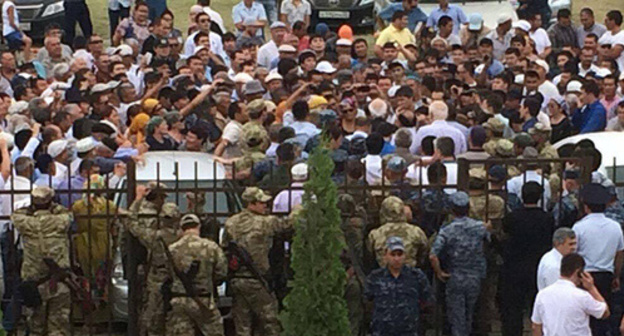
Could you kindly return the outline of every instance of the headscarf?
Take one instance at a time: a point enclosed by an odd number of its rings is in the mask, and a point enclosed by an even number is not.
[[[129,130],[131,135],[136,135],[137,138],[136,141],[137,144],[144,142],[145,134],[145,128],[150,120],[150,116],[145,113],[140,113],[134,117],[130,125]]]
[[[89,179],[85,181],[83,189],[92,191],[83,193],[83,199],[86,204],[96,208],[104,204],[106,198],[100,196],[100,192],[105,189],[106,183],[103,176],[96,174],[91,174]]]
[[[158,100],[151,98],[144,100],[142,104],[142,112],[148,114],[148,115],[152,115],[154,113],[154,109],[156,108],[159,103]]]
[[[145,133],[148,135],[153,135],[155,130],[158,126],[164,122],[163,118],[159,116],[155,116],[150,119],[145,128]]]

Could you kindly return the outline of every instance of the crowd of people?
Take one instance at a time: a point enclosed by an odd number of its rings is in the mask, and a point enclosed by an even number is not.
[[[608,10],[601,25],[589,6],[576,15],[562,8],[551,26],[549,7],[521,1],[518,18],[502,12],[494,27],[486,27],[480,13],[464,13],[461,7],[444,0],[427,16],[414,0],[393,3],[379,12],[374,39],[359,37],[347,23],[333,31],[323,21],[310,28],[311,6],[306,0],[263,1],[243,0],[231,8],[233,27],[227,27],[221,15],[202,0],[190,8],[188,27],[174,27],[174,15],[164,1],[109,1],[110,42],[92,29],[87,4],[82,0],[64,0],[67,22],[47,26],[41,49],[20,27],[20,14],[12,0],[2,0],[3,36],[9,50],[0,52],[0,188],[0,214],[6,218],[1,228],[4,272],[4,328],[10,332],[18,326],[18,303],[23,300],[31,335],[67,330],[69,288],[50,279],[42,258],[53,259],[59,266],[76,268],[95,279],[90,289],[106,304],[112,245],[121,244],[120,231],[136,237],[147,253],[141,320],[142,330],[151,335],[191,335],[195,327],[205,335],[221,335],[224,328],[211,291],[228,273],[228,257],[234,298],[233,318],[237,336],[250,335],[261,328],[266,336],[279,334],[278,297],[267,289],[281,282],[256,277],[269,274],[272,239],[293,233],[293,210],[302,205],[303,185],[312,169],[305,160],[320,145],[329,147],[334,164],[333,183],[372,187],[349,190],[339,200],[349,252],[344,264],[349,278],[345,294],[353,335],[417,335],[432,327],[428,317],[434,305],[444,308],[444,330],[456,336],[487,335],[500,318],[502,335],[522,335],[525,316],[531,316],[534,335],[590,335],[604,335],[617,333],[624,298],[618,295],[624,251],[624,210],[613,181],[600,169],[602,154],[589,139],[555,148],[551,145],[575,134],[624,131],[624,38],[622,10]],[[167,185],[139,186],[137,200],[124,211],[102,191],[126,177],[128,161],[141,163],[146,152],[184,151],[208,153],[227,169],[227,177],[247,187],[241,197],[246,209],[227,220],[223,237],[202,238],[204,196],[188,193],[186,215],[166,198]],[[254,261],[233,271],[229,242],[238,243]],[[130,217],[112,231],[110,219],[90,215],[126,213]],[[458,186],[461,159],[469,163],[467,189]],[[190,297],[185,276],[194,273],[197,297]],[[23,297],[30,287],[39,288],[40,298]],[[170,301],[163,297],[161,285],[169,281]],[[74,33],[78,22],[84,35]],[[71,231],[71,244],[62,234]],[[362,299],[374,304],[370,312]]]

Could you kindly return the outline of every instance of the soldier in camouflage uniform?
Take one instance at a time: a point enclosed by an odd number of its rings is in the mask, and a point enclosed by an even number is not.
[[[225,233],[222,243],[222,247],[226,248],[232,240],[249,253],[257,269],[266,279],[269,272],[269,253],[275,236],[292,228],[292,222],[278,219],[277,217],[266,215],[267,209],[267,203],[272,198],[257,187],[247,187],[241,196],[247,207],[240,213],[229,218],[225,225]],[[274,336],[279,334],[280,327],[277,315],[278,303],[276,298],[263,284],[262,279],[257,279],[246,265],[240,265],[239,269],[234,272],[229,284],[233,291],[233,299],[232,314],[237,336],[248,336],[261,331],[263,336]],[[257,321],[261,330],[252,330]]]
[[[495,153],[494,157],[499,158],[516,158],[516,154],[514,149],[514,145],[512,141],[506,139],[502,139],[497,141],[495,149]],[[521,174],[520,170],[514,165],[506,165],[507,169],[507,175],[511,178],[517,176]]]
[[[552,129],[538,121],[533,128],[529,129],[529,133],[534,141],[535,145],[534,147],[538,150],[539,158],[546,159],[558,159],[559,155],[556,149],[551,145],[550,140]],[[552,162],[549,166],[548,178],[551,189],[551,199],[555,200],[559,198],[560,192],[561,178],[559,174],[561,170],[561,164]]]
[[[182,237],[177,241],[169,246],[171,254],[173,265],[170,264],[169,279],[174,281],[171,288],[171,310],[167,314],[167,335],[176,336],[195,336],[198,329],[203,336],[222,336],[224,332],[222,318],[214,300],[213,289],[221,283],[227,277],[227,261],[221,248],[213,241],[200,237],[200,220],[195,214],[187,214],[182,219],[180,224],[183,231]],[[188,272],[193,262],[199,262],[198,273],[191,279],[197,298],[203,303],[204,307],[200,307],[194,299],[189,297],[181,281],[177,276],[173,268],[183,273]]]
[[[503,135],[505,127],[505,124],[499,119],[491,116],[483,126],[486,131],[486,136],[487,142],[483,145],[483,149],[491,156],[496,156],[496,149],[498,140],[503,139]]]
[[[468,195],[463,192],[455,192],[451,197],[452,211],[455,218],[452,222],[441,229],[433,245],[430,256],[431,263],[438,279],[446,283],[446,294],[447,314],[452,336],[468,336],[471,332],[473,311],[480,292],[481,284],[486,272],[486,260],[484,254],[484,242],[489,236],[483,222],[472,219],[467,216],[469,211],[470,203]],[[443,271],[440,264],[440,257],[448,268]]]
[[[353,197],[347,194],[342,194],[338,196],[338,201],[337,205],[341,212],[342,221],[341,228],[344,234],[347,250],[342,259],[347,269],[347,275],[348,277],[344,295],[348,310],[352,336],[356,336],[365,335],[365,305],[363,301],[364,284],[365,280],[364,275],[365,273],[363,264],[364,254],[364,232],[366,224],[366,212],[362,207],[357,205]]]
[[[496,243],[503,239],[502,226],[502,220],[505,214],[506,208],[506,204],[504,200],[501,196],[494,194],[488,194],[486,200],[486,192],[485,190],[487,182],[485,169],[474,168],[469,171],[469,188],[470,202],[469,217],[478,220],[491,222]],[[496,244],[487,244],[485,250],[485,255],[488,266],[481,293],[478,300],[477,327],[477,331],[486,334],[490,331],[491,325],[495,319],[496,313],[496,296],[499,273],[502,260]]]
[[[32,206],[16,210],[11,216],[12,223],[22,236],[23,248],[23,262],[21,270],[21,276],[24,282],[32,281],[38,284],[37,289],[41,297],[41,304],[35,307],[27,308],[26,314],[30,335],[34,336],[47,335],[69,335],[69,320],[71,301],[70,290],[64,283],[48,281],[40,283],[42,279],[49,275],[49,269],[43,261],[44,258],[50,258],[62,268],[70,268],[68,231],[71,224],[71,214],[67,209],[60,205],[53,203],[54,191],[48,187],[38,187],[32,190]]]
[[[605,216],[617,222],[624,227],[624,208],[617,198],[616,188],[613,186],[608,188],[609,192],[611,196],[611,202],[607,206],[605,212]]]
[[[128,224],[128,229],[131,234],[136,237],[147,250],[149,265],[143,297],[144,304],[141,315],[142,330],[146,331],[148,335],[165,335],[165,315],[163,311],[163,299],[161,289],[162,284],[168,275],[168,271],[167,260],[164,248],[160,242],[161,237],[168,245],[178,240],[180,213],[176,204],[172,203],[165,203],[162,207],[157,219],[156,220],[156,225],[151,227],[142,227],[134,211]]]
[[[176,240],[179,228],[178,223],[180,215],[176,205],[172,203],[164,204],[166,185],[149,182],[144,193],[138,193],[137,198],[130,208],[130,217],[126,224],[126,228],[129,232],[147,252],[145,268],[138,275],[140,279],[145,279],[145,284],[141,284],[142,292],[141,298],[142,306],[140,310],[140,326],[141,334],[156,335],[164,335],[165,326],[164,324],[163,301],[160,289],[163,280],[167,275],[167,266],[164,251],[156,238],[161,237],[169,244]]]
[[[563,184],[564,190],[561,199],[554,204],[553,213],[556,227],[567,227],[571,228],[579,218],[579,195],[578,195],[580,188],[579,180],[580,176],[578,171],[574,170],[565,170],[563,178]]]
[[[380,227],[370,232],[368,239],[368,248],[369,252],[374,253],[378,263],[381,267],[385,267],[385,244],[388,238],[394,236],[400,237],[405,244],[406,264],[411,267],[422,266],[428,253],[428,242],[425,234],[419,227],[406,223],[405,205],[402,200],[394,196],[389,196],[382,202],[380,212]]]
[[[243,125],[241,135],[241,148],[243,151],[250,148],[247,143],[251,137],[258,137],[260,144],[260,146],[263,150],[267,148],[270,143],[270,139],[266,130],[263,125],[265,117],[266,107],[265,103],[263,99],[257,99],[248,103],[247,107],[250,120]]]

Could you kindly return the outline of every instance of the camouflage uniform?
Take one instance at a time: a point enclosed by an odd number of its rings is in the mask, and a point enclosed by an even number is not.
[[[473,311],[480,292],[481,282],[486,272],[486,261],[483,250],[483,243],[488,234],[482,222],[467,217],[455,218],[452,222],[441,229],[433,245],[431,253],[441,258],[448,267],[447,272],[451,275],[446,284],[446,299],[448,320],[451,327],[452,336],[465,336],[470,335]]]
[[[279,335],[280,327],[277,315],[278,303],[274,295],[266,290],[259,279],[256,279],[246,267],[242,266],[239,270],[235,272],[229,284],[233,291],[233,301],[232,312],[237,336],[251,336],[254,332],[252,326],[254,317],[258,320],[263,336]],[[268,257],[273,241],[274,236],[292,228],[292,221],[280,221],[277,217],[258,214],[244,208],[240,213],[229,218],[225,225],[225,235],[222,242],[224,248],[228,246],[230,241],[234,241],[248,252],[253,259],[255,266],[263,276],[268,275],[270,266]],[[248,187],[242,195],[243,202],[266,202],[272,198],[257,187]]]
[[[579,217],[579,204],[578,197],[577,193],[568,193],[562,197],[559,202],[555,202],[553,210],[553,214],[555,221],[555,225],[558,227],[567,227],[571,228],[575,224]]]
[[[208,239],[202,238],[187,231],[179,240],[169,246],[173,262],[177,270],[186,273],[194,261],[199,262],[199,270],[192,280],[198,299],[208,308],[208,312],[202,310],[194,300],[188,296],[182,283],[172,269],[169,276],[173,280],[172,289],[171,311],[167,313],[167,335],[180,336],[196,336],[195,329],[200,330],[203,336],[220,336],[224,335],[223,322],[220,313],[216,306],[212,293],[214,287],[224,280],[227,274],[227,261],[221,248],[214,242]],[[199,224],[199,218],[194,215],[187,215],[183,218],[183,222],[189,218]]]
[[[38,210],[32,207],[18,209],[10,216],[15,227],[21,234],[23,245],[23,262],[21,270],[22,281],[39,281],[49,274],[49,269],[43,261],[44,258],[51,258],[62,268],[70,268],[68,231],[71,224],[71,214],[67,209],[60,205],[52,203],[49,208]],[[37,286],[42,302],[38,307],[28,308],[26,312],[29,330],[31,336],[48,335],[69,335],[69,320],[71,301],[69,288],[62,282],[45,281]],[[46,204],[51,201],[54,196],[54,191],[47,187],[37,187],[32,192],[34,204]]]
[[[255,165],[262,161],[266,158],[264,151],[266,147],[266,140],[268,137],[266,130],[262,125],[252,122],[248,122],[243,127],[241,138],[242,140],[242,151],[243,155],[235,161],[235,170],[238,172],[250,169]]]
[[[492,157],[496,156],[496,150],[497,144],[499,140],[503,139],[503,135],[505,126],[501,120],[497,118],[493,117],[488,119],[486,123],[483,124],[483,127],[490,132],[492,135],[487,142],[483,145],[483,149]]]
[[[381,227],[374,230],[369,234],[368,248],[370,252],[374,252],[378,263],[381,267],[385,267],[386,264],[384,260],[386,242],[389,237],[396,236],[401,238],[405,244],[406,264],[411,267],[422,266],[428,253],[428,243],[426,235],[419,227],[406,223],[403,201],[393,195],[385,199],[382,203],[380,211],[380,217]]]
[[[172,203],[163,204],[160,214],[156,217],[157,211],[153,202],[143,201],[138,212],[132,212],[131,219],[128,223],[128,231],[139,240],[142,245],[146,247],[148,254],[149,269],[147,275],[145,288],[143,294],[143,305],[141,315],[141,321],[142,329],[149,335],[165,335],[165,315],[163,309],[164,304],[161,289],[162,284],[168,275],[166,254],[160,241],[161,237],[167,245],[176,241],[179,234],[179,225],[180,213],[176,204]],[[144,214],[151,213],[155,214],[154,218],[144,218],[150,222],[143,222],[137,217],[139,213]]]
[[[352,336],[364,335],[366,330],[364,321],[365,315],[365,306],[363,301],[364,281],[365,281],[364,274],[363,260],[364,256],[364,230],[366,226],[366,212],[361,206],[357,206],[353,197],[347,194],[341,194],[338,198],[338,206],[341,211],[342,219],[342,223],[341,228],[344,234],[345,240],[347,246],[346,257],[346,263],[348,277],[344,295],[347,306]]]
[[[624,227],[624,208],[620,202],[616,200],[616,201],[609,205],[607,207],[605,211],[605,216],[617,222],[622,226]]]
[[[514,149],[514,145],[512,141],[505,139],[501,139],[497,141],[495,148],[495,153],[492,157],[501,158],[516,158],[516,153]],[[514,165],[506,165],[507,169],[507,174],[508,178],[512,178],[521,174],[520,170]]]

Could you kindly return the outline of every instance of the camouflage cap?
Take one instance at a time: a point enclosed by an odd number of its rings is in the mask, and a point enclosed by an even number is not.
[[[242,195],[242,199],[247,202],[268,202],[272,197],[264,193],[263,190],[257,187],[247,187],[243,193]]]
[[[247,104],[248,112],[251,113],[258,113],[265,109],[266,107],[266,105],[263,99],[255,99]]]
[[[340,210],[342,215],[345,216],[350,216],[354,214],[356,208],[356,204],[355,200],[352,195],[343,193],[344,194],[339,194],[338,197],[337,205]]]
[[[451,195],[449,199],[450,199],[451,204],[456,207],[465,207],[469,205],[470,199],[467,193],[466,193],[462,191],[458,191]]]
[[[472,179],[485,180],[486,178],[486,172],[484,168],[473,168],[469,170],[469,178]]]
[[[530,128],[528,132],[532,135],[537,134],[549,134],[552,130],[549,126],[544,124],[545,123],[538,122],[531,128]]]
[[[147,185],[147,193],[148,195],[152,193],[157,191],[165,195],[167,195],[167,185],[163,183],[159,183],[155,181],[149,181]]]
[[[404,202],[399,198],[395,196],[389,196],[382,201],[380,212],[380,217],[381,223],[394,222],[405,222]]]
[[[390,237],[386,240],[386,248],[391,252],[399,250],[401,251],[405,251],[405,247],[403,241],[400,237],[394,236]]]
[[[45,186],[39,186],[35,188],[34,188],[31,193],[33,199],[33,203],[36,204],[45,204],[51,202],[54,197],[55,193],[53,189],[49,187]]]
[[[524,159],[534,159],[538,158],[539,154],[539,152],[533,147],[526,147],[523,152],[521,157]]]
[[[512,157],[515,155],[513,143],[509,140],[505,139],[501,139],[497,141],[496,146],[496,151],[497,155],[504,157]]]
[[[201,222],[198,216],[194,214],[187,214],[182,217],[182,218],[180,223],[181,227],[194,227],[200,224],[201,224]]]
[[[533,140],[530,135],[524,132],[515,135],[513,139],[513,143],[522,148],[525,148],[533,145]]]
[[[407,163],[405,159],[399,156],[392,156],[388,161],[386,167],[389,170],[393,172],[400,173],[404,172],[407,168]]]
[[[485,129],[488,129],[497,134],[501,134],[503,133],[505,128],[505,124],[499,119],[494,117],[488,119],[486,123],[482,124]]]
[[[265,131],[263,126],[257,124],[253,124],[246,128],[243,134],[243,137],[246,144],[252,147],[258,146],[258,145],[262,144],[262,139],[266,131]]]
[[[170,202],[164,203],[161,209],[160,216],[170,218],[180,218],[181,214],[177,205],[177,204]]]

